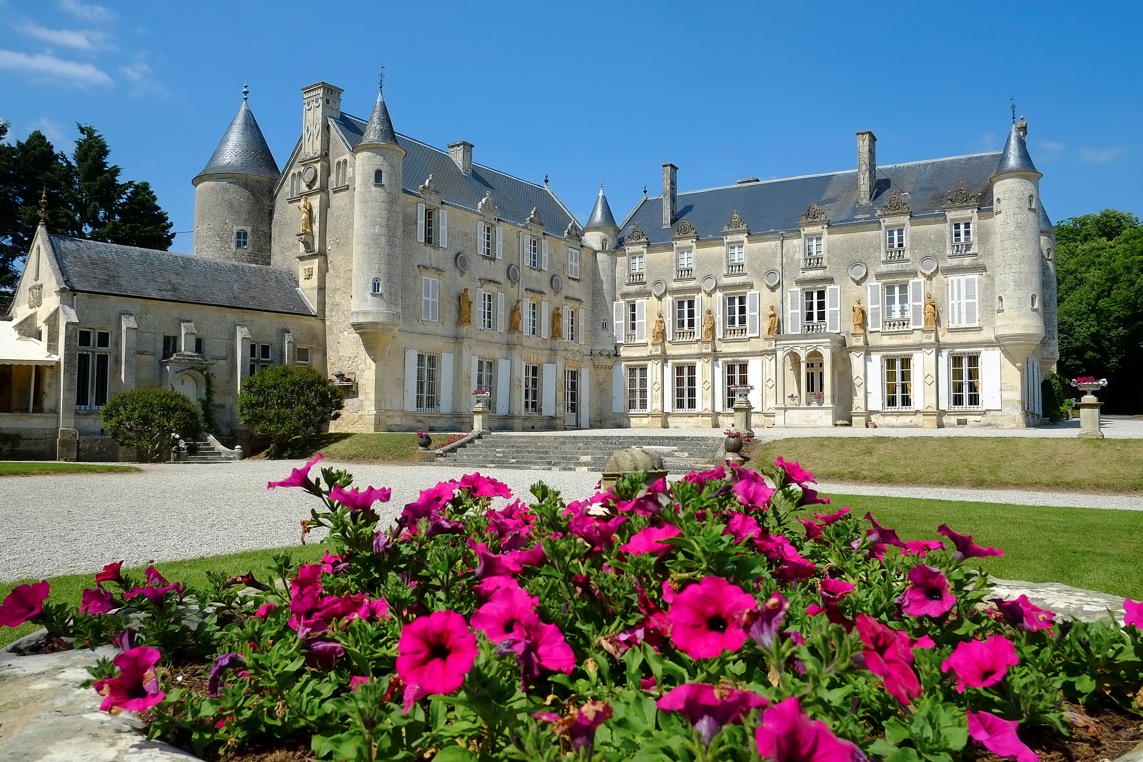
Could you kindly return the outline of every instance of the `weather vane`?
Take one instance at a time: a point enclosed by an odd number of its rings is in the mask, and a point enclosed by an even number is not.
[[[1016,107],[1014,101],[1014,96],[1011,96],[1010,99],[1011,115],[1012,123],[1015,124],[1016,122]]]
[[[244,102],[248,100],[249,90],[248,84],[244,80],[244,85],[242,89],[243,98]]]
[[[378,75],[379,91],[383,91],[383,87],[385,75],[384,70],[385,67],[382,63],[381,69]]]

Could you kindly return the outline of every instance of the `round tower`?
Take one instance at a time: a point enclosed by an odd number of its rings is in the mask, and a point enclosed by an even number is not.
[[[994,337],[1014,363],[1021,366],[1045,336],[1043,281],[1041,259],[1041,227],[1039,181],[1042,175],[1035,167],[1028,153],[1025,141],[1026,125],[1022,118],[1019,124],[1013,124],[1002,154],[1001,160],[991,179],[994,203],[994,242],[996,313]]]
[[[598,251],[610,251],[616,248],[619,231],[619,227],[613,215],[601,184],[599,193],[584,231],[584,240]]]
[[[608,329],[603,329],[604,321],[610,320],[611,314],[609,310],[617,297],[616,278],[616,253],[620,229],[615,220],[601,184],[600,190],[584,231],[583,241],[597,251],[594,260],[599,293],[600,304],[605,305],[600,321],[596,323],[592,332],[594,349],[602,349],[614,348],[613,329],[608,322]]]
[[[402,167],[406,152],[398,143],[381,91],[360,142],[353,149],[355,166],[354,177],[351,325],[359,333],[395,333],[401,322],[402,198]]]
[[[1044,371],[1054,371],[1060,356],[1058,342],[1058,302],[1056,260],[1056,231],[1041,203],[1040,208],[1040,245],[1042,257],[1042,277],[1043,311],[1045,335],[1040,352]]]
[[[242,104],[207,165],[191,182],[195,186],[194,255],[199,256],[269,266],[271,258],[271,230],[274,188],[281,174],[247,101],[249,89],[244,86]]]

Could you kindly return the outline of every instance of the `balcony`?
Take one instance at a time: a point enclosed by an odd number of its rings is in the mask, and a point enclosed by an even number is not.
[[[824,255],[814,255],[810,256],[803,257],[802,270],[819,269],[824,268]]]
[[[691,342],[695,340],[696,336],[696,331],[693,329],[675,329],[672,340],[675,342]]]
[[[724,329],[724,338],[729,339],[739,339],[747,337],[747,328],[744,326],[729,326]]]
[[[803,333],[809,334],[812,333],[826,333],[826,324],[823,320],[822,322],[808,322],[803,324]]]
[[[969,241],[970,242],[952,243],[951,256],[967,256],[975,254],[973,247],[973,242]]]
[[[745,274],[745,263],[728,263],[726,275],[740,275]]]
[[[907,260],[907,255],[904,247],[887,249],[886,249],[883,256],[883,262],[901,262]]]
[[[679,267],[676,271],[675,280],[682,280],[693,279],[693,267]]]
[[[645,274],[642,272],[632,272],[628,274],[627,281],[627,285],[640,285],[645,283]]]
[[[882,332],[907,331],[911,330],[911,320],[907,318],[889,318],[884,320],[882,324]]]
[[[634,331],[630,331],[625,333],[625,344],[634,344],[638,343],[637,339],[637,335]]]

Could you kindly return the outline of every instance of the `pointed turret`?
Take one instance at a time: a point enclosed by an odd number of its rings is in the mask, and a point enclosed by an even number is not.
[[[193,181],[196,186],[206,175],[243,175],[266,178],[276,181],[280,175],[279,169],[244,95],[243,102],[206,166]]]
[[[386,145],[399,146],[391,119],[381,91],[379,90],[375,105],[369,120],[365,128],[359,146]]]
[[[1014,173],[1032,173],[1042,176],[1033,163],[1028,151],[1025,140],[1026,124],[1022,119],[1019,124],[1013,123],[1007,140],[1003,150],[1001,160],[996,170],[993,174],[993,178],[1003,175]]]
[[[602,183],[598,195],[585,229],[588,230],[601,227],[610,228],[616,228],[618,227],[605,195]]]

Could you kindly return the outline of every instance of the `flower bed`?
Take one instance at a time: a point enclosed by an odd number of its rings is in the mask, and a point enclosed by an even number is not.
[[[373,506],[390,498],[388,488],[354,489],[347,473],[326,468],[316,480],[310,463],[270,486],[304,489],[316,498],[308,526],[329,528],[329,550],[322,562],[298,566],[281,556],[270,576],[215,579],[207,589],[187,591],[151,566],[143,579],[129,579],[115,563],[100,572],[77,612],[50,602],[47,582],[18,587],[0,606],[0,624],[42,621],[55,641],[114,642],[122,653],[92,670],[105,710],[142,712],[150,735],[213,758],[281,745],[337,760],[547,760],[561,758],[624,760],[858,760],[864,754],[904,761],[961,759],[977,750],[1022,761],[1038,758],[1032,748],[1079,727],[1081,708],[1139,714],[1143,698],[1143,604],[1127,601],[1121,623],[1061,621],[1026,600],[1000,601],[967,561],[1000,552],[942,525],[943,541],[904,541],[873,518],[825,508],[808,471],[780,459],[762,474],[720,468],[649,486],[627,476],[613,490],[571,503],[540,483],[528,503],[513,499],[503,483],[473,474],[429,488],[406,507],[394,527],[381,527]]]

